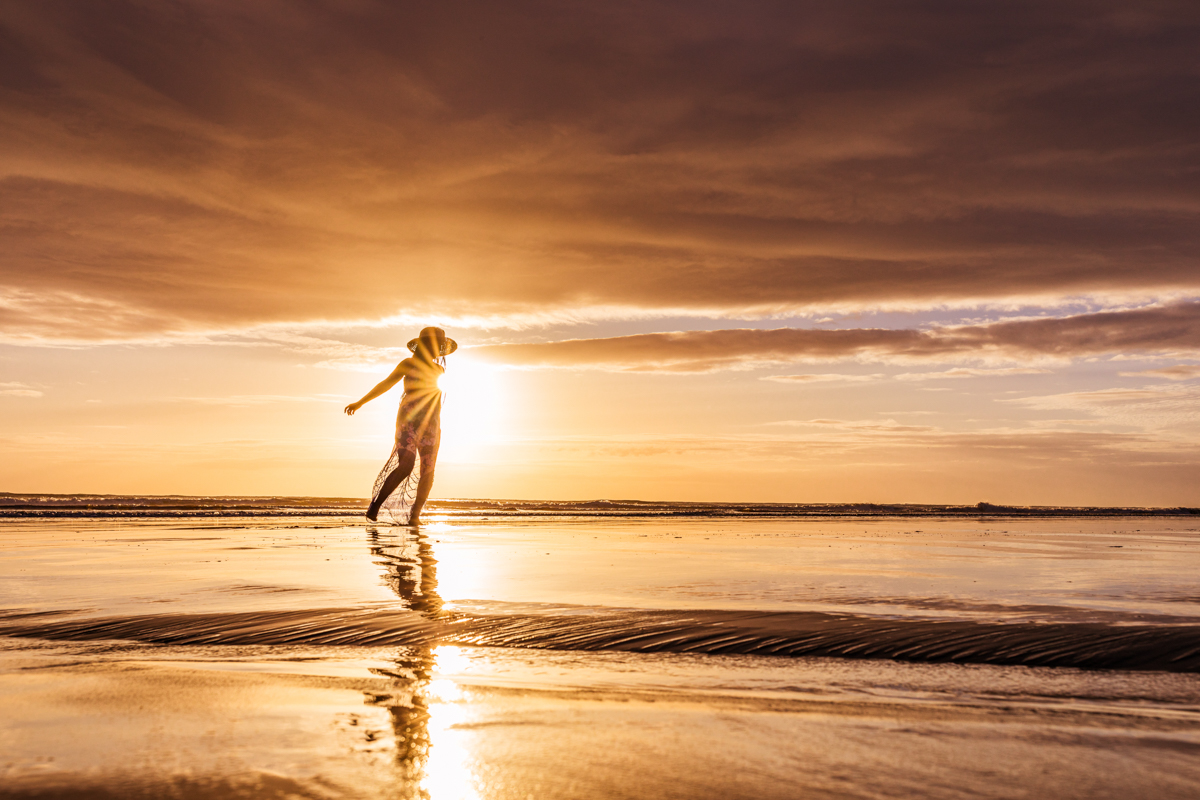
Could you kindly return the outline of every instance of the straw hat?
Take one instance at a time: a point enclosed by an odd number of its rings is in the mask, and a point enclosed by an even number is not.
[[[427,327],[422,330],[417,338],[408,342],[407,346],[410,351],[415,353],[422,338],[433,338],[435,341],[440,340],[442,343],[438,356],[445,356],[455,352],[458,346],[454,340],[447,337],[443,329],[435,327]]]

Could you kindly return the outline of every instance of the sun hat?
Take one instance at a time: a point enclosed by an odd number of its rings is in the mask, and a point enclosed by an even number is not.
[[[410,351],[415,353],[422,338],[427,338],[427,334],[436,340],[441,340],[442,344],[438,356],[445,356],[455,352],[458,346],[454,340],[447,337],[443,329],[435,327],[426,327],[420,333],[418,337],[408,342],[407,346]]]

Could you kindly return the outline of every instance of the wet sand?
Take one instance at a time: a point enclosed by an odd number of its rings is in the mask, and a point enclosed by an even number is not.
[[[433,521],[420,532],[315,518],[236,520],[17,520],[0,523],[5,554],[0,592],[0,746],[4,797],[596,797],[1193,797],[1200,778],[1200,595],[1194,588],[1200,554],[1196,519],[773,519]]]

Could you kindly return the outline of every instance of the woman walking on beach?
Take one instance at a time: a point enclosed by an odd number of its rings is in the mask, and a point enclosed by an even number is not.
[[[447,337],[441,328],[427,327],[407,345],[413,356],[402,361],[393,372],[358,401],[345,406],[345,414],[352,415],[364,404],[385,393],[403,379],[404,391],[398,412],[394,448],[388,461],[376,479],[371,502],[366,514],[368,520],[375,521],[383,509],[395,520],[419,525],[421,511],[432,487],[440,437],[440,417],[442,397],[437,381],[445,371],[445,357],[457,350],[457,343]]]

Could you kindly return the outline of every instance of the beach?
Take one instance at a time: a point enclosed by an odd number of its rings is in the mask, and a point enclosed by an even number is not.
[[[14,2],[0,4],[0,800],[1195,800],[1200,797],[1200,240],[1200,2],[631,2]]]
[[[367,524],[339,504],[247,507],[211,499],[190,508],[33,512],[0,520],[4,557],[0,596],[2,797],[714,798],[719,797],[1193,797],[1200,777],[1200,599],[1193,579],[1200,565],[1200,518],[1189,516],[676,513],[648,507],[637,513],[600,513],[593,507],[432,506],[421,529]]]

